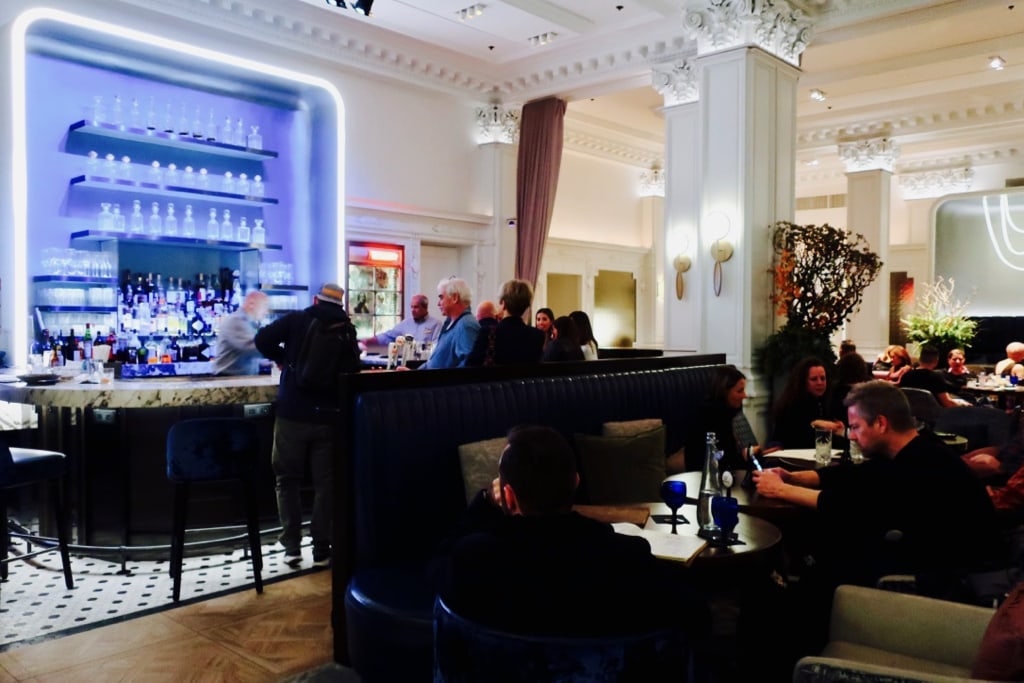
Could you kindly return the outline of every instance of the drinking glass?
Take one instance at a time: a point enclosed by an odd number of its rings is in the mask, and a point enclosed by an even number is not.
[[[825,429],[815,429],[815,452],[814,456],[817,468],[824,467],[830,464],[832,452],[832,434],[831,430]]]
[[[723,536],[723,540],[728,541],[732,539],[734,530],[738,522],[739,507],[737,499],[730,496],[716,496],[712,498],[712,516],[716,524],[721,528]]]
[[[672,510],[672,534],[677,534],[678,509],[685,503],[687,490],[686,482],[678,480],[666,480],[661,485],[660,490],[661,500]]]

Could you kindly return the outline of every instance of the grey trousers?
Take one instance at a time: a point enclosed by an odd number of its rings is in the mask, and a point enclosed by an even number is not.
[[[333,442],[334,426],[306,423],[278,417],[275,423],[272,456],[272,464],[276,479],[276,494],[280,521],[283,528],[279,540],[286,551],[298,551],[301,543],[301,525],[303,520],[300,489],[307,464],[314,489],[314,501],[310,529],[315,553],[330,550],[333,512]]]

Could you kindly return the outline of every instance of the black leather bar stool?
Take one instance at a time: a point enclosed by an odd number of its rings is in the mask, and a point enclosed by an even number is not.
[[[25,560],[43,553],[59,550],[61,557],[66,588],[74,588],[68,549],[69,523],[66,506],[63,500],[63,480],[66,468],[66,460],[63,453],[52,451],[14,447],[10,448],[4,441],[0,439],[0,506],[4,527],[0,534],[0,579],[6,580],[8,576],[8,562],[18,560]],[[56,547],[44,548],[15,557],[9,558],[8,553],[10,538],[6,516],[7,507],[6,492],[10,489],[44,481],[48,482],[57,525],[58,543]]]
[[[179,601],[185,541],[186,515],[191,484],[195,482],[238,481],[242,483],[248,539],[252,558],[255,586],[257,593],[262,593],[262,556],[259,532],[257,495],[255,481],[259,444],[254,425],[240,418],[202,418],[181,421],[172,426],[168,434],[166,448],[168,478],[174,485],[175,493],[171,547],[170,572],[173,579],[173,600]]]

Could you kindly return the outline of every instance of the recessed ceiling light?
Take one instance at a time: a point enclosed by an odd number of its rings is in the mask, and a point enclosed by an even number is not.
[[[994,70],[1000,71],[1004,69],[1006,65],[1006,61],[1002,57],[998,56],[994,56],[989,59],[989,67]]]
[[[826,93],[821,90],[817,88],[813,88],[809,94],[811,99],[821,103],[827,99]]]

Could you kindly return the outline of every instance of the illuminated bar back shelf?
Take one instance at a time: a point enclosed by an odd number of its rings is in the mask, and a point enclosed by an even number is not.
[[[186,200],[200,199],[215,200],[219,204],[225,204],[244,205],[256,207],[264,205],[275,205],[279,203],[279,199],[269,198],[261,198],[194,188],[175,186],[161,186],[150,183],[140,182],[109,180],[96,180],[88,179],[84,176],[78,176],[70,180],[70,186],[121,193],[130,193],[167,198],[178,198]]]
[[[71,233],[71,242],[98,242],[113,241],[158,247],[175,247],[215,249],[227,251],[283,250],[283,245],[277,244],[260,244],[246,243],[224,240],[216,240],[194,237],[168,236],[147,235],[95,230],[84,230]]]
[[[183,136],[176,133],[161,131],[118,126],[110,123],[98,123],[82,120],[74,123],[69,127],[69,135],[95,136],[167,147],[198,153],[215,154],[220,156],[254,160],[278,158],[278,152],[267,150],[257,150],[245,147]]]

